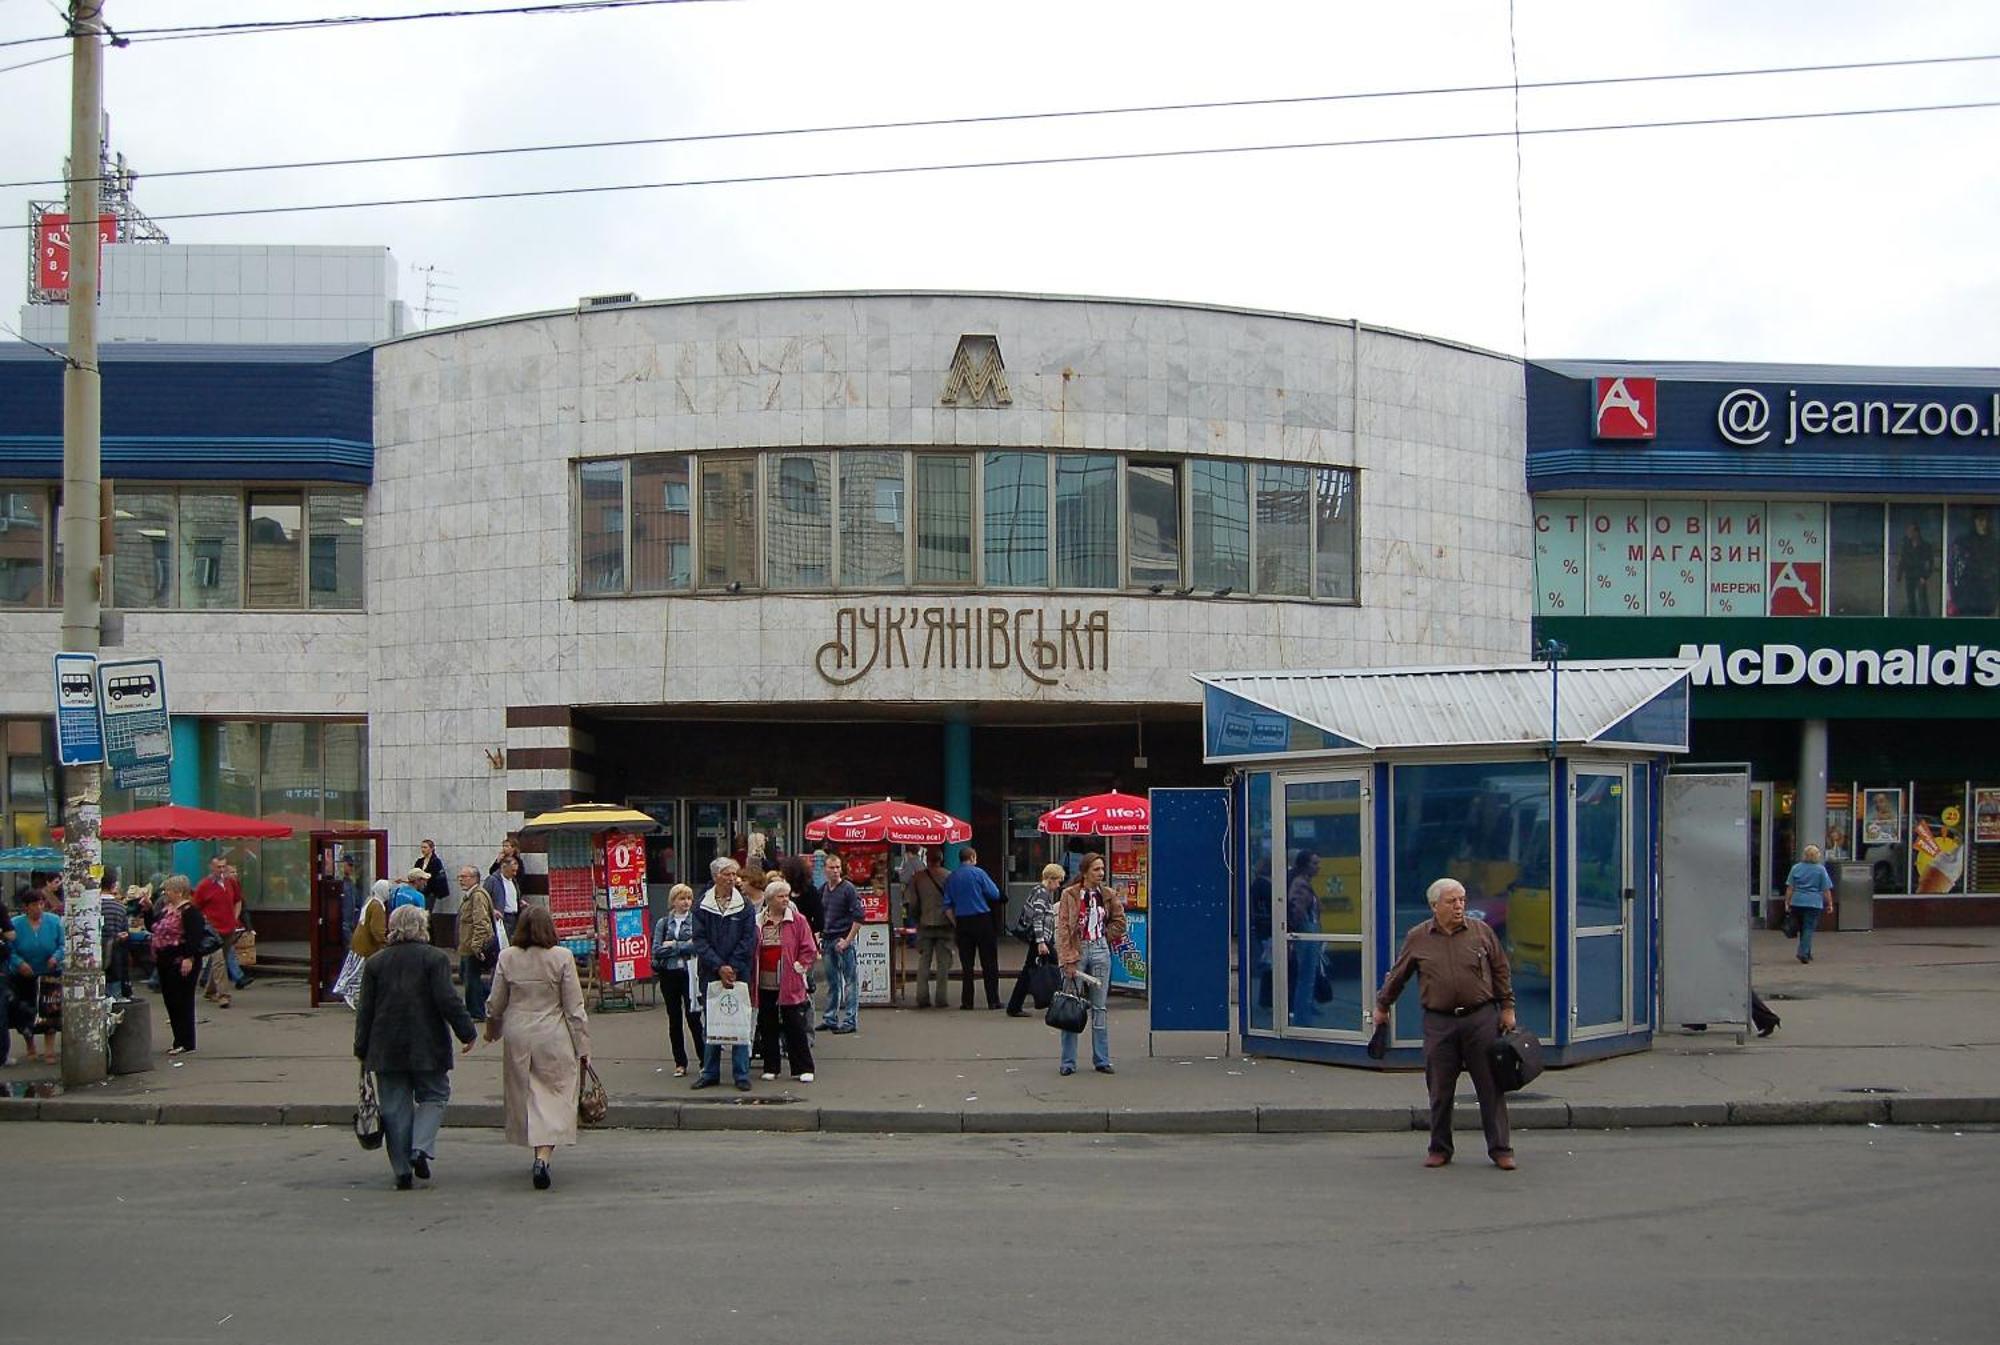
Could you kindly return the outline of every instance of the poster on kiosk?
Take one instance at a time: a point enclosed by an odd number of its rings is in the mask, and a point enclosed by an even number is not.
[[[600,852],[607,903],[603,913],[603,936],[599,943],[599,976],[601,984],[614,985],[647,979],[651,974],[646,887],[646,847],[642,837],[612,830],[601,837]]]

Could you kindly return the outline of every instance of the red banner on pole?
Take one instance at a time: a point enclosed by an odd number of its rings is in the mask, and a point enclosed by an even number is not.
[[[67,292],[69,288],[70,259],[69,218],[66,214],[45,213],[40,217],[37,227],[37,264],[36,287],[44,291]],[[107,215],[99,218],[100,268],[100,293],[101,289],[101,246],[117,242],[117,222],[115,217]]]

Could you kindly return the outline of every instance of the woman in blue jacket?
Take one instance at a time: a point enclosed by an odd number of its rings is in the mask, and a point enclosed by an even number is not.
[[[1793,866],[1786,879],[1786,892],[1790,911],[1799,917],[1797,960],[1803,964],[1813,961],[1812,946],[1814,933],[1820,920],[1833,910],[1832,879],[1821,861],[1821,849],[1814,844],[1804,848],[1802,861]]]
[[[63,964],[64,931],[61,918],[45,912],[45,894],[41,888],[29,888],[20,895],[21,913],[11,921],[14,934],[9,963],[15,1006],[15,1022],[27,1044],[29,1060],[55,1064],[59,1057],[56,1038],[60,1030],[60,1000],[56,997],[54,1013],[47,1012],[47,1004],[38,994],[38,978],[60,976]],[[35,1031],[41,1032],[45,1050],[38,1055],[33,1047]]]
[[[725,855],[711,862],[713,884],[695,911],[692,950],[699,972],[698,994],[705,1005],[708,985],[718,981],[726,987],[743,984],[747,993],[757,948],[756,914],[738,888],[739,863]],[[701,1075],[693,1086],[697,1089],[717,1086],[720,1072],[720,1045],[710,1040],[705,1045]],[[731,1044],[731,1066],[736,1089],[749,1091],[749,1043]]]

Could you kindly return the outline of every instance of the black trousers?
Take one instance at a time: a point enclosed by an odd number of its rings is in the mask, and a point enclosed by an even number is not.
[[[687,1033],[692,1037],[694,1056],[699,1061],[705,1052],[705,1033],[702,1018],[698,1012],[690,1012],[690,988],[688,971],[684,967],[664,971],[659,978],[660,994],[665,1004],[669,1019],[669,1039],[677,1068],[687,1068],[689,1061],[683,1041],[684,1022]]]
[[[162,995],[172,1032],[172,1044],[187,1050],[195,1049],[195,996],[201,965],[197,960],[194,974],[183,974],[179,957],[160,958],[158,965]]]
[[[1042,961],[1053,961],[1053,952],[1046,960],[1037,951],[1035,945],[1030,945],[1027,950],[1022,968],[1017,976],[1006,1007],[1009,1013],[1017,1013],[1021,1012],[1029,994],[1029,984],[1031,973]]]
[[[955,940],[964,979],[960,1007],[968,1009],[973,1007],[973,961],[976,952],[981,964],[988,1008],[999,1008],[1001,1004],[997,963],[997,926],[993,915],[989,912],[975,915],[961,915],[956,919]]]
[[[1453,1107],[1457,1081],[1461,1072],[1471,1074],[1490,1156],[1512,1152],[1505,1096],[1495,1082],[1487,1052],[1499,1035],[1499,1006],[1491,1001],[1462,1015],[1424,1011],[1425,1072],[1430,1104],[1430,1151],[1448,1156],[1453,1153]]]
[[[814,1065],[806,1024],[811,1002],[781,1006],[777,1003],[775,991],[760,990],[755,1029],[755,1048],[763,1059],[763,1072],[776,1075],[780,1066],[780,1031],[783,1035],[784,1053],[790,1059],[793,1076],[814,1072]]]

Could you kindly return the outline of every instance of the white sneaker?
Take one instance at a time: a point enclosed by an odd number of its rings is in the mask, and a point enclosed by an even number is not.
[[[815,1075],[811,1072],[807,1072],[798,1076],[798,1082],[805,1083],[812,1083]]]
[[[761,1077],[765,1081],[774,1081],[777,1077],[776,1073],[768,1072],[764,1072]]]

